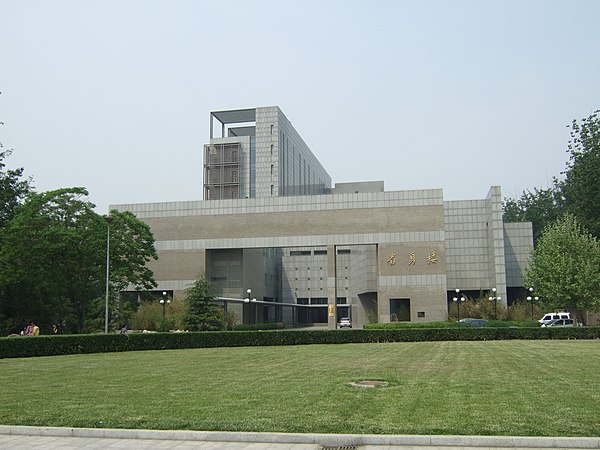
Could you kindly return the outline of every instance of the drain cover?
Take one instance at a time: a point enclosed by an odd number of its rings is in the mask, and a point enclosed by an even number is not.
[[[327,446],[329,447],[322,447],[322,450],[357,450],[357,447],[355,446],[337,446],[331,447]]]
[[[384,381],[370,380],[363,380],[359,381],[350,383],[353,387],[370,388],[373,388],[384,387],[388,386],[388,382]]]

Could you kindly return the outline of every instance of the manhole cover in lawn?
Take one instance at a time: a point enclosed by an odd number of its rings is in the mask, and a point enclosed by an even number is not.
[[[350,383],[352,387],[367,388],[374,388],[387,387],[389,382],[377,380],[360,380],[362,381],[358,381]]]

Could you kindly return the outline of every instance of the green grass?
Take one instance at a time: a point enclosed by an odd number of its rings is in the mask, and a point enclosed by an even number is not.
[[[600,343],[596,341],[491,341],[487,342],[442,342],[324,345],[198,349],[79,355],[0,360],[0,423],[48,426],[336,433],[567,436],[600,436]],[[353,388],[348,383],[363,379],[389,381],[389,387],[376,389]]]

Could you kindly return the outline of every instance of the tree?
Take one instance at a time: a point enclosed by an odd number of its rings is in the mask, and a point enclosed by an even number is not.
[[[11,155],[13,151],[9,150],[0,153],[0,230],[14,215],[15,209],[22,203],[26,196],[33,191],[32,178],[23,179],[24,168],[19,168],[10,170],[5,168],[5,158]]]
[[[526,271],[526,285],[535,287],[535,292],[540,295],[542,302],[549,308],[564,308],[582,317],[581,312],[586,311],[600,311],[600,242],[582,227],[574,216],[568,214],[546,228],[539,240],[530,260],[530,266]]]
[[[57,314],[73,314],[77,322],[77,332],[83,332],[87,312],[97,299],[105,295],[107,221],[104,217],[94,212],[94,205],[85,199],[89,193],[83,188],[67,188],[29,196],[25,203],[17,209],[14,218],[5,225],[0,253],[0,283],[20,287],[19,296],[9,299],[6,315],[18,320],[36,319],[43,323],[53,319]],[[119,291],[130,285],[138,289],[150,289],[157,285],[145,263],[157,258],[150,229],[131,214],[113,211],[111,224],[110,283],[111,291]]]
[[[188,309],[185,321],[186,329],[190,331],[207,331],[222,330],[225,318],[223,309],[210,295],[210,284],[204,276],[200,276],[186,291],[186,300],[188,305]]]
[[[571,139],[568,146],[570,157],[565,174],[566,178],[561,184],[561,188],[567,210],[576,216],[580,223],[596,237],[600,239],[600,110],[597,110],[587,118],[582,119],[580,123],[574,120],[571,126]]]
[[[519,222],[528,221],[532,222],[534,243],[538,240],[542,232],[546,226],[556,221],[563,214],[564,210],[561,200],[562,195],[556,183],[553,187],[545,189],[534,188],[534,192],[528,191],[524,191],[519,199],[506,198],[503,203],[503,217],[505,222]]]

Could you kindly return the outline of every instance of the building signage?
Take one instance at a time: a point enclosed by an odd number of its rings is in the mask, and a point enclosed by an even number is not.
[[[434,265],[438,263],[438,256],[436,251],[429,251],[424,258],[428,266],[429,265]],[[407,256],[407,265],[410,267],[416,265],[418,260],[418,256],[416,252],[412,251]],[[387,263],[391,266],[396,266],[396,253],[390,253],[387,259]]]

